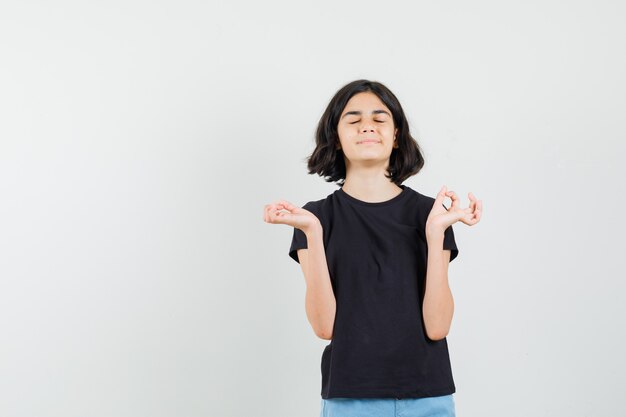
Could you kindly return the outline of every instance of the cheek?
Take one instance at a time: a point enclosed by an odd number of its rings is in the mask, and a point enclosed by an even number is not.
[[[350,129],[344,126],[340,126],[339,128],[338,126],[337,132],[340,139],[343,139],[351,137],[353,134]]]
[[[389,137],[393,137],[394,135],[394,128],[391,126],[385,126],[385,127],[381,129],[381,133],[385,136]]]

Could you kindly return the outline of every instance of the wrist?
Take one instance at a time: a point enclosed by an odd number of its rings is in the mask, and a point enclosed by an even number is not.
[[[430,227],[432,228],[427,228],[426,233],[426,237],[428,244],[435,243],[439,243],[443,242],[445,233],[445,229],[443,229],[439,227]]]
[[[323,231],[323,229],[319,220],[317,220],[312,223],[302,230],[305,234],[307,237],[317,235],[322,235]]]

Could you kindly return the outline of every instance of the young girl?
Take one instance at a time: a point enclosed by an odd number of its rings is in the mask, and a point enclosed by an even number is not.
[[[453,315],[453,299],[448,282],[448,264],[459,255],[451,225],[459,221],[470,226],[477,224],[481,218],[482,202],[469,192],[470,205],[463,209],[456,194],[443,186],[435,198],[420,193],[401,183],[421,170],[424,160],[417,143],[411,135],[402,107],[393,93],[379,82],[359,79],[342,87],[331,100],[319,123],[316,134],[316,148],[308,159],[308,170],[341,187],[323,199],[308,202],[301,208],[281,199],[264,207],[264,222],[291,225],[294,229],[289,255],[301,265],[306,284],[306,314],[316,336],[330,341],[323,351],[321,360],[322,388],[321,417],[382,417],[455,416],[454,385],[446,339]],[[446,208],[442,201],[448,196],[452,207]]]

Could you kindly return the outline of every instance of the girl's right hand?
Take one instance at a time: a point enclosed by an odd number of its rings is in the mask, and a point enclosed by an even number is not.
[[[305,232],[310,228],[319,223],[319,219],[314,214],[307,210],[296,206],[285,200],[279,200],[273,203],[265,205],[264,210],[264,222],[272,224],[285,224],[301,230]]]

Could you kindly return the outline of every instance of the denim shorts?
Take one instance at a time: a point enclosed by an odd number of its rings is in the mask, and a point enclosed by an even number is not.
[[[441,396],[420,398],[406,398],[402,399],[386,398],[336,398],[322,399],[320,417],[432,417],[455,417],[455,405],[453,394]]]

